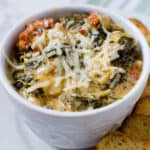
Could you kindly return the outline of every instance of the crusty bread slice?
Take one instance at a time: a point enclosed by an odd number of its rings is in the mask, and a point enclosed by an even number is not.
[[[132,115],[126,120],[121,129],[121,131],[127,135],[128,136],[134,139],[146,140],[150,140],[150,118],[149,116],[139,115],[134,115],[136,114]]]
[[[118,131],[115,131],[110,133],[101,140],[96,147],[96,150],[150,150],[150,142],[148,141],[141,141],[136,139],[134,140],[130,138],[124,134]]]
[[[139,28],[139,30],[143,33],[149,44],[150,44],[150,32],[148,28],[144,25],[144,23],[139,20],[135,18],[129,18],[130,21]]]
[[[150,97],[150,76],[147,83],[147,84],[143,92],[142,97]]]
[[[96,148],[96,150],[132,150],[136,149],[136,147],[135,143],[130,140],[127,136],[118,131],[114,131],[116,132],[112,132],[103,138],[99,143]]]
[[[140,99],[135,108],[135,114],[146,115],[146,116],[150,116],[150,97],[144,97]]]

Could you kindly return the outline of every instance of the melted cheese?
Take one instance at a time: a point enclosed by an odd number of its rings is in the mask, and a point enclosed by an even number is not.
[[[65,29],[60,23],[56,23],[55,27],[52,29],[44,30],[41,36],[37,37],[33,40],[32,47],[39,47],[42,52],[43,57],[50,57],[54,55],[60,56],[55,58],[56,69],[57,74],[55,78],[55,86],[59,86],[64,79],[65,83],[64,92],[71,88],[80,87],[88,87],[90,81],[98,82],[103,85],[107,83],[111,79],[118,73],[124,73],[125,71],[121,68],[112,66],[111,63],[112,60],[119,58],[118,51],[119,50],[123,49],[123,45],[120,45],[118,42],[121,36],[125,35],[128,36],[127,34],[120,31],[117,31],[110,33],[107,30],[107,36],[104,42],[101,47],[93,48],[98,50],[97,54],[93,52],[92,45],[94,40],[93,37],[89,38],[89,36],[85,36],[77,32],[73,32]],[[46,64],[36,71],[37,73],[41,73],[46,71],[51,67],[47,66],[50,64]],[[40,85],[34,85],[27,90],[30,92]],[[82,56],[82,61],[86,67],[81,70],[81,61],[80,56]],[[94,34],[98,34],[98,32],[94,27],[91,32]],[[67,43],[70,47],[63,49],[65,43]],[[48,85],[47,82],[43,84],[44,86]],[[44,47],[45,39],[47,43]],[[66,56],[63,56],[64,51],[66,54]],[[90,29],[83,26],[84,29]],[[73,70],[72,68],[73,65]]]

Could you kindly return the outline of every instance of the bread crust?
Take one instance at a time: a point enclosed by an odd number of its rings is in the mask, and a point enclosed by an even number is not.
[[[137,27],[138,27],[138,28],[144,35],[147,40],[147,41],[149,44],[150,46],[150,33],[149,29],[145,26],[143,22],[142,22],[136,18],[129,18],[130,21]]]

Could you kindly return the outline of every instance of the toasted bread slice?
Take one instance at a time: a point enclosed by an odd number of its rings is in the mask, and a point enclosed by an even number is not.
[[[137,140],[134,140],[130,138],[124,134],[118,131],[115,131],[110,133],[101,140],[96,147],[96,150],[150,150],[150,142]]]
[[[143,33],[149,44],[150,44],[150,32],[148,28],[139,20],[135,18],[129,18],[130,21],[139,28],[139,30]]]
[[[131,141],[135,141],[134,142],[136,146],[136,150],[150,150],[150,141],[149,140],[147,141],[139,140],[135,139]]]
[[[121,131],[127,135],[128,136],[134,139],[146,140],[150,140],[150,118],[149,116],[139,115],[135,115],[135,114],[131,116],[126,120],[121,129]]]
[[[150,97],[144,97],[140,99],[135,108],[135,114],[146,115],[146,116],[150,116]]]
[[[150,97],[150,76],[147,83],[147,84],[143,92],[142,97]]]
[[[130,21],[139,28],[141,32],[145,35],[147,35],[147,34],[149,31],[147,27],[139,20],[135,18],[129,18]]]
[[[136,147],[135,143],[130,140],[127,136],[118,131],[114,132],[113,132],[104,137],[99,143],[96,148],[96,150],[135,150],[136,148]]]

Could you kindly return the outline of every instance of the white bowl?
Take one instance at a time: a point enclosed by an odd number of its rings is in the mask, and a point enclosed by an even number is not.
[[[138,29],[128,21],[120,16],[106,9],[92,6],[61,6],[45,10],[25,19],[24,19],[12,28],[8,34],[4,39],[1,45],[0,52],[0,77],[1,83],[8,93],[11,101],[15,104],[16,109],[23,119],[25,124],[41,139],[47,143],[47,144],[65,149],[78,149],[91,147],[95,145],[100,139],[103,135],[107,133],[111,130],[118,128],[126,117],[132,110],[135,104],[138,100],[145,86],[147,79],[148,79],[150,62],[149,61],[150,56],[149,52],[149,48],[145,39]],[[6,63],[3,53],[10,54],[12,46],[18,39],[18,34],[24,29],[24,25],[26,21],[48,16],[56,17],[64,14],[70,12],[89,12],[96,11],[105,15],[111,16],[114,21],[125,29],[129,33],[136,38],[141,48],[143,60],[143,70],[140,78],[135,87],[121,100],[115,102],[105,107],[90,111],[80,112],[60,112],[53,110],[49,110],[35,105],[29,102],[19,95],[12,86],[9,81],[7,76],[7,72]]]

